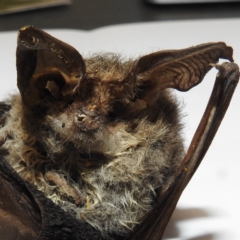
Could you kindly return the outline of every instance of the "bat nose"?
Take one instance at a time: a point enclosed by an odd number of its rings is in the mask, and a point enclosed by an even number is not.
[[[86,115],[84,114],[78,114],[77,117],[77,121],[81,122],[84,121],[85,121],[86,117]]]
[[[81,131],[86,132],[91,132],[97,130],[99,127],[99,118],[95,116],[90,116],[87,114],[81,113],[77,113],[75,117],[75,122],[76,126],[78,126]]]

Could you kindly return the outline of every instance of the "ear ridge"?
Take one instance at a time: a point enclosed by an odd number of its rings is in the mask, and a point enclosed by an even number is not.
[[[154,102],[160,91],[169,88],[173,88],[182,91],[187,91],[201,82],[206,74],[212,67],[211,63],[217,63],[221,57],[230,61],[233,61],[232,55],[233,51],[231,47],[226,46],[226,44],[222,42],[216,43],[207,43],[180,50],[168,50],[156,52],[142,57],[137,62],[133,71],[136,77],[137,85],[144,86],[147,90],[142,99],[149,103]]]
[[[36,106],[44,95],[42,91],[44,90],[48,81],[57,81],[61,75],[65,85],[60,89],[63,96],[74,94],[77,88],[85,74],[86,70],[85,63],[82,57],[75,48],[55,38],[41,30],[30,26],[19,29],[17,51],[17,63],[18,87],[22,96],[24,103],[32,107]],[[36,95],[40,98],[36,101],[28,104],[29,99],[34,99]],[[53,77],[57,75],[57,80]],[[47,78],[43,78],[45,74]],[[40,85],[42,87],[35,88]],[[31,91],[27,89],[31,87]],[[49,79],[51,75],[53,78]],[[43,81],[40,83],[37,81]]]
[[[188,58],[191,56],[195,56],[199,54],[203,54],[204,52],[208,52],[214,54],[214,51],[218,51],[215,57],[213,56],[210,58],[216,58],[217,56],[217,60],[220,58],[224,58],[229,60],[229,61],[233,62],[233,58],[232,57],[233,51],[231,47],[227,47],[225,43],[223,42],[213,42],[209,43],[206,43],[187,48],[184,49],[166,50],[155,52],[142,57],[137,62],[135,70],[136,74],[140,74],[148,70],[157,65],[163,64],[167,64],[172,61],[181,61],[181,59]]]

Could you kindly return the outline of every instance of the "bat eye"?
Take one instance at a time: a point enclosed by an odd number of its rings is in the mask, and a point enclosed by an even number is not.
[[[68,105],[69,106],[71,106],[73,104],[74,100],[70,99],[72,100],[69,100]]]

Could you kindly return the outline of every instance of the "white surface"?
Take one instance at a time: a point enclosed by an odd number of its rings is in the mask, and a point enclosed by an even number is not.
[[[238,86],[226,115],[212,145],[200,167],[181,197],[176,210],[165,234],[164,239],[185,240],[240,240],[239,230],[240,216],[240,162],[240,149],[237,138],[240,133],[240,115],[239,111],[240,95],[240,86]],[[90,32],[71,30],[49,30],[48,32],[58,38],[69,43],[79,50],[83,56],[87,56],[90,52],[103,51],[121,52],[125,56],[133,56],[163,49],[183,48],[205,42],[216,41],[224,41],[234,48],[234,60],[240,64],[240,19],[225,20],[182,21],[174,22],[133,24],[105,27]],[[206,105],[215,78],[216,70],[212,70],[201,84],[187,93],[179,93],[180,99],[185,102],[184,113],[188,114],[184,119],[186,126],[185,130],[186,144],[189,143]],[[10,32],[6,33],[2,32],[0,36],[0,66],[1,78],[0,99],[16,89],[15,53],[17,32]]]

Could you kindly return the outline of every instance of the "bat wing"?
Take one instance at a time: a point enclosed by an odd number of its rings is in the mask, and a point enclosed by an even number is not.
[[[0,239],[11,240],[20,239],[18,240],[32,239],[36,239],[40,232],[41,228],[41,223],[42,219],[41,212],[35,200],[32,195],[29,191],[24,183],[8,165],[5,160],[1,157],[0,164],[0,224]]]
[[[48,199],[33,186],[24,182],[19,176],[10,166],[3,157],[0,157],[0,239],[9,240],[57,240],[84,240],[88,239],[95,240],[99,240],[103,239],[101,233],[85,222],[79,222],[76,218],[65,212],[58,206]]]

